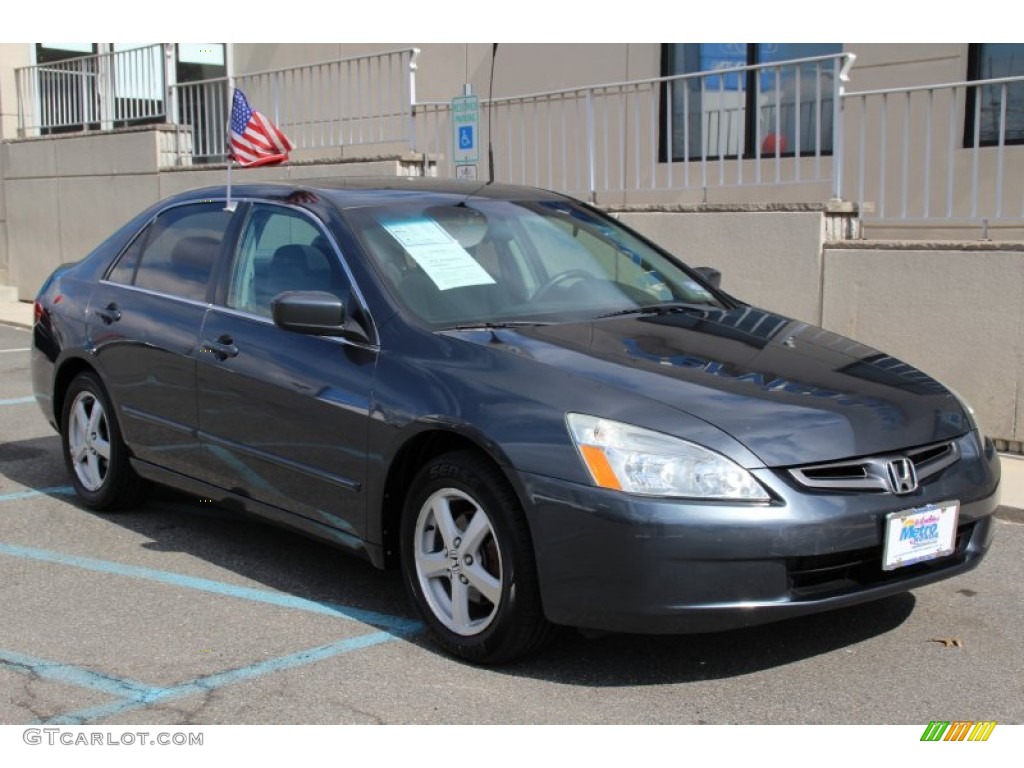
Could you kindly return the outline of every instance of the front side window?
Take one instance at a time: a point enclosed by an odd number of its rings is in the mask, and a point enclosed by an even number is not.
[[[828,59],[736,72],[723,71],[739,67],[837,55],[842,52],[842,43],[697,43],[689,44],[665,44],[663,52],[663,76],[703,73],[707,76],[672,80],[665,90],[662,126],[663,159],[690,161],[710,158],[829,154],[832,150],[833,90],[838,60]]]
[[[109,274],[107,280],[195,301],[205,301],[210,280],[232,214],[223,210],[223,204],[209,203],[175,207],[159,215],[125,250]]]
[[[976,137],[978,146],[1024,143],[1024,80],[992,84],[968,89],[965,134],[965,146],[974,146]],[[972,81],[1019,77],[1024,76],[1024,43],[981,43],[971,45],[969,49],[968,79]]]
[[[231,308],[268,318],[272,316],[270,303],[279,293],[298,290],[328,292],[346,300],[349,284],[343,269],[325,234],[307,217],[295,211],[275,206],[256,204],[245,227],[231,274],[226,303]]]

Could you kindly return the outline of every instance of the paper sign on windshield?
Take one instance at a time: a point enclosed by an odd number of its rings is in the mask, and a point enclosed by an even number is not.
[[[387,231],[399,242],[441,291],[460,287],[490,284],[495,282],[483,267],[445,230],[432,219],[423,218],[410,220],[382,222]]]

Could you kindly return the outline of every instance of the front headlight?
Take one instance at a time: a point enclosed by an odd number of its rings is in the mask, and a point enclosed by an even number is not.
[[[768,501],[770,497],[749,472],[727,458],[700,446],[681,439],[636,426],[583,414],[569,413],[566,417],[569,432],[595,484],[601,487],[644,495],[721,500]]]

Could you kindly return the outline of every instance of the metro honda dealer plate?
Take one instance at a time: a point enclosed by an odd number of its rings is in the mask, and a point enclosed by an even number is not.
[[[954,550],[959,509],[959,501],[950,501],[887,514],[883,569],[887,571],[951,554]]]

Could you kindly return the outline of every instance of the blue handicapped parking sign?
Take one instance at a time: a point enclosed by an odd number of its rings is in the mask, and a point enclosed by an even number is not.
[[[458,137],[459,149],[466,150],[471,150],[474,146],[473,125],[467,125],[465,126],[460,126],[458,130]]]

